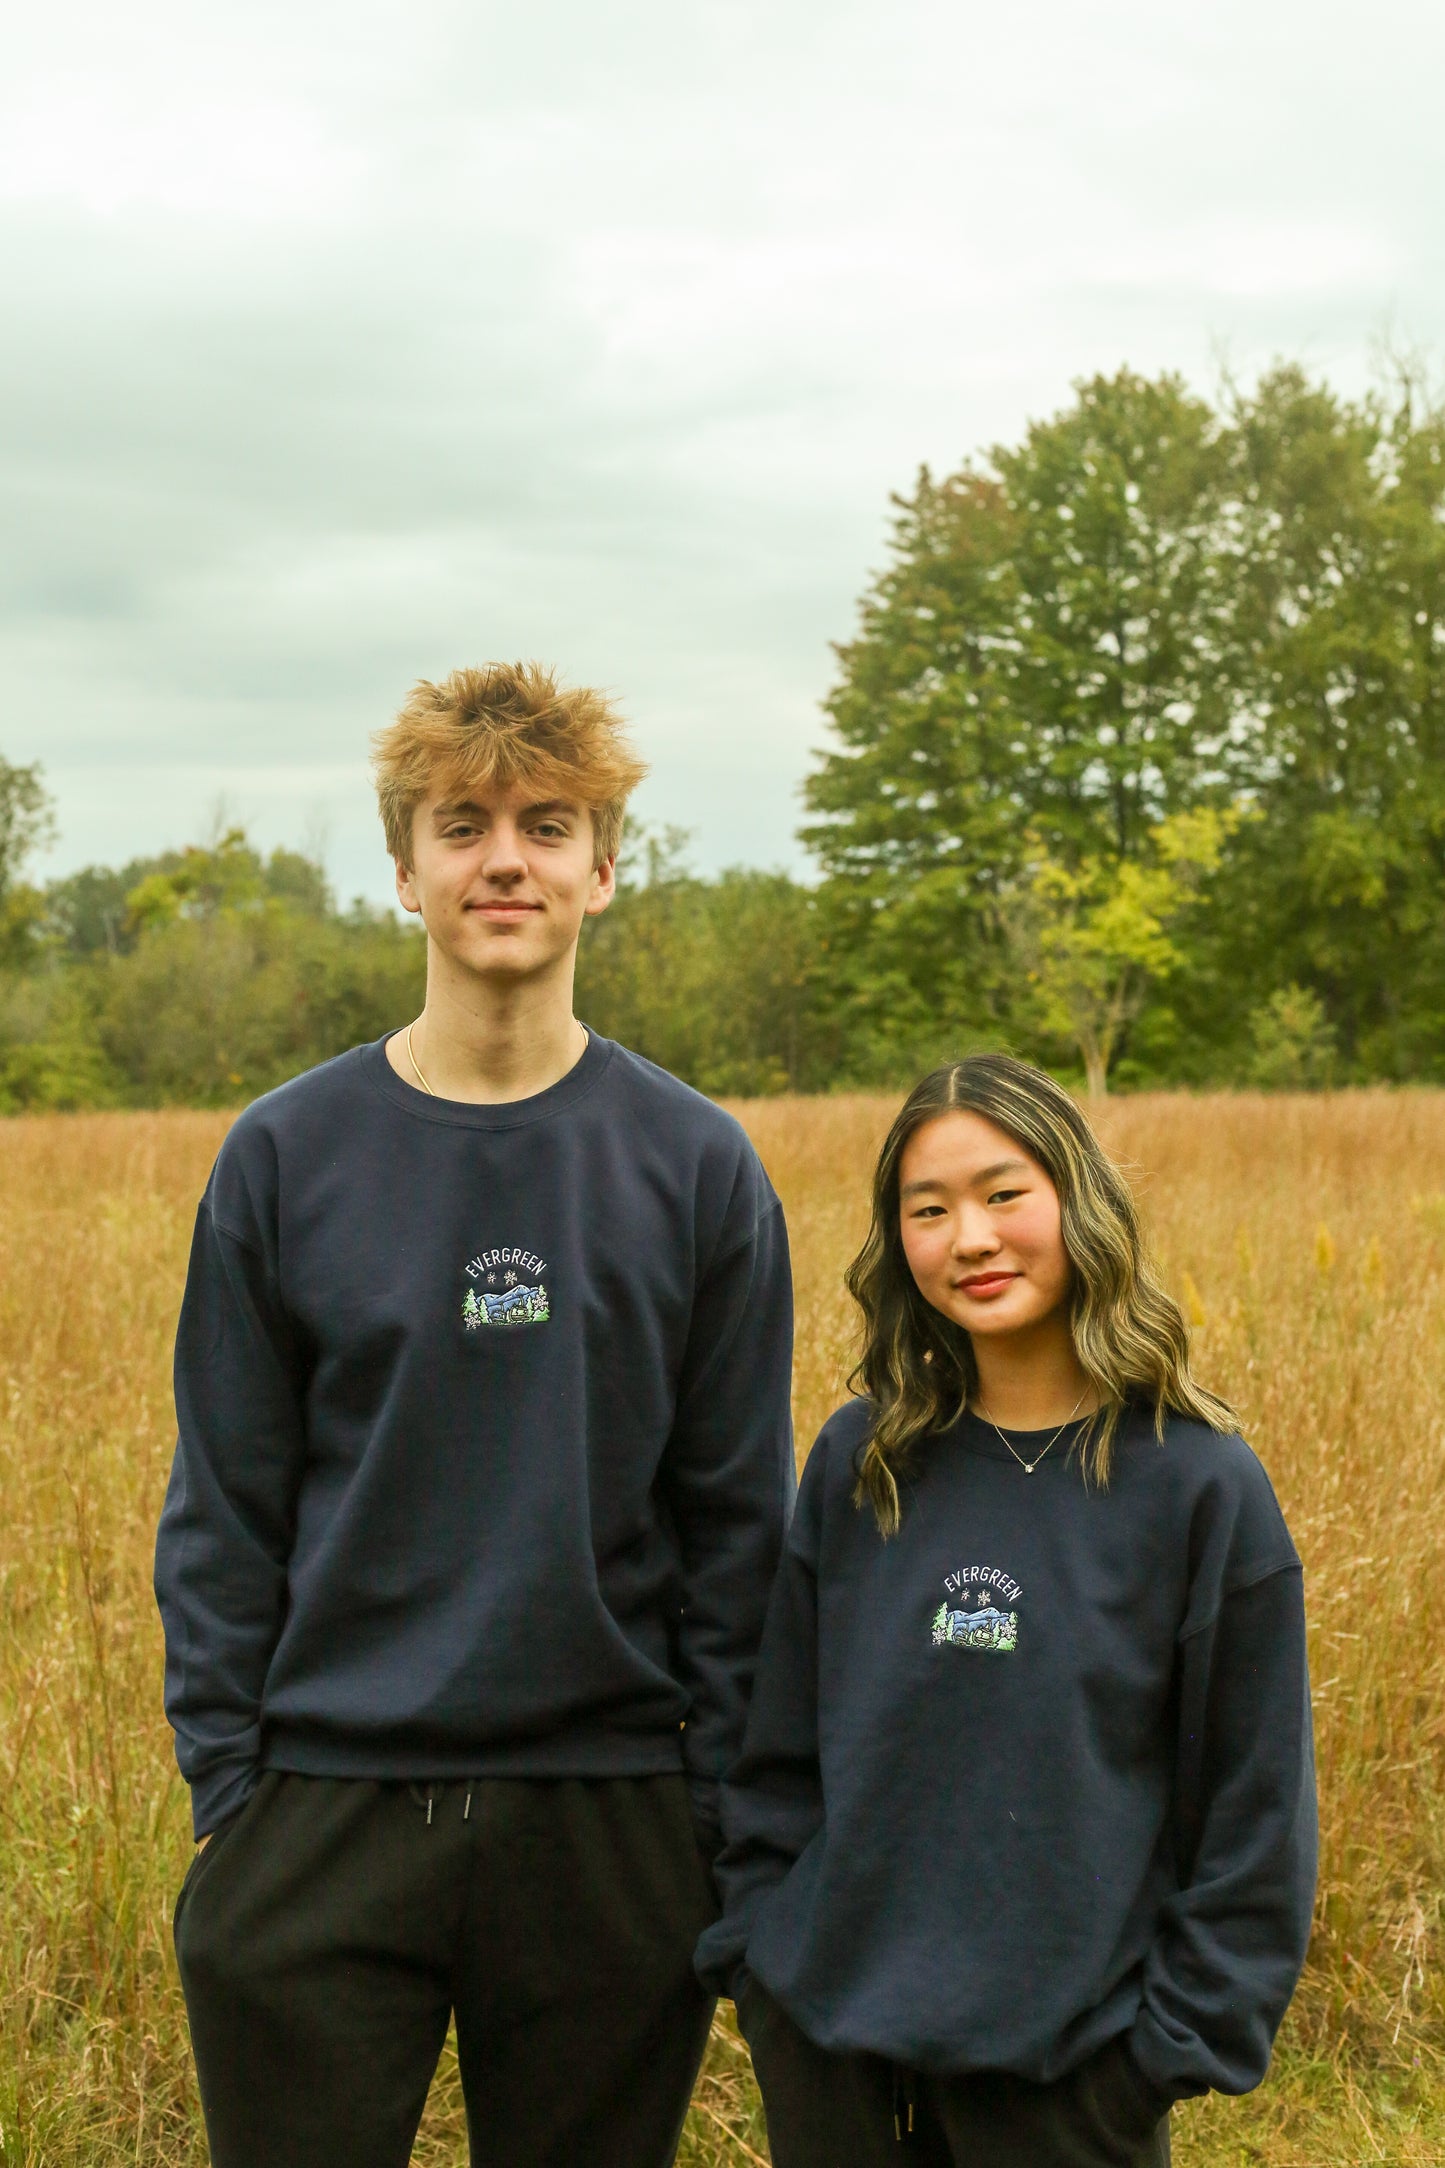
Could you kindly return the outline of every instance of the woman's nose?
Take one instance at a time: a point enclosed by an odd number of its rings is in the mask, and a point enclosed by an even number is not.
[[[990,1252],[998,1247],[998,1242],[988,1215],[977,1207],[966,1205],[960,1209],[955,1222],[953,1247],[956,1253],[964,1256]]]

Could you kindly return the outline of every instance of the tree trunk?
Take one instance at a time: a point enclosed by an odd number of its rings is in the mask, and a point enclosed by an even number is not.
[[[1100,1046],[1095,1044],[1082,1046],[1086,1077],[1086,1089],[1090,1098],[1102,1098],[1107,1096],[1108,1053]]]

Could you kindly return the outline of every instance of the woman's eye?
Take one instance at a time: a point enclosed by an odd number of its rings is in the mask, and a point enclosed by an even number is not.
[[[987,1201],[990,1205],[1012,1201],[1023,1194],[1020,1190],[1014,1189],[996,1191],[990,1195]]]

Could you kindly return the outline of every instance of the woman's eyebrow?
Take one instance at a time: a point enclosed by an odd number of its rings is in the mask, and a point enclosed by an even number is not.
[[[1004,1174],[1029,1172],[1029,1163],[1021,1158],[1010,1158],[992,1164],[974,1173],[968,1178],[970,1185],[987,1183]],[[947,1187],[939,1178],[921,1178],[902,1185],[900,1189],[900,1202],[927,1191],[939,1191]]]

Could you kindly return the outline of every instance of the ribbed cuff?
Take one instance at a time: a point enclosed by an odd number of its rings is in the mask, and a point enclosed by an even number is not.
[[[261,1772],[255,1763],[226,1762],[197,1776],[191,1783],[191,1805],[194,1835],[197,1839],[213,1831],[240,1811],[255,1790]]]

